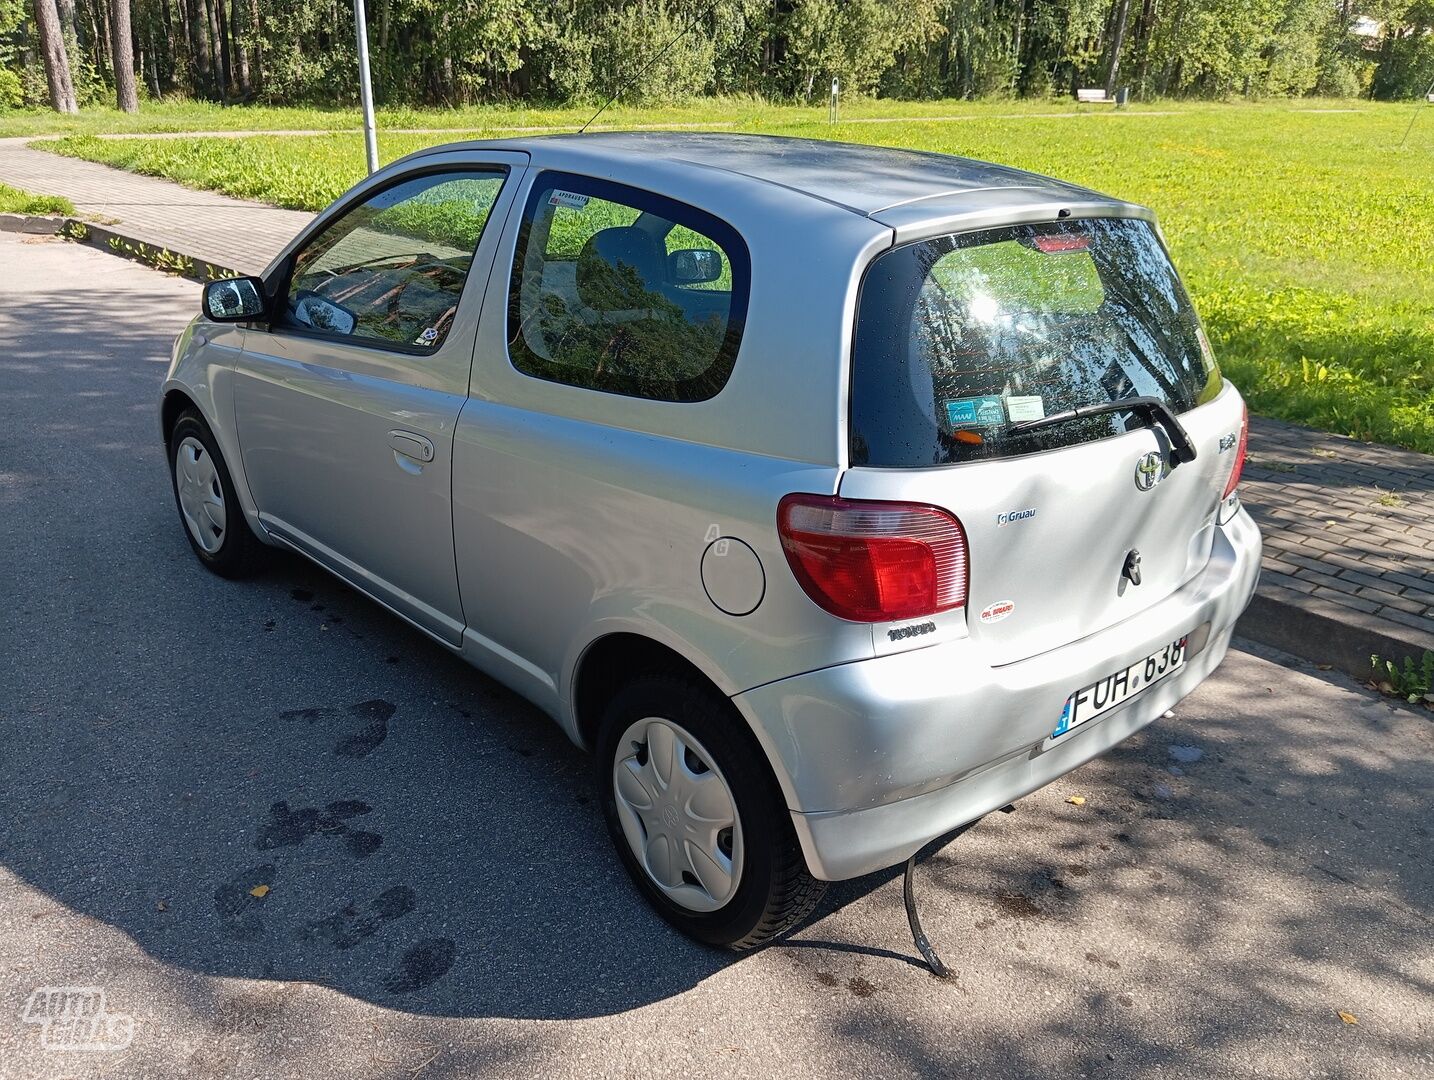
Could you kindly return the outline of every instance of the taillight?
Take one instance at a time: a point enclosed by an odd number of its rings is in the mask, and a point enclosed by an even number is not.
[[[1246,458],[1247,450],[1249,425],[1247,408],[1242,405],[1242,416],[1240,432],[1233,467],[1222,497],[1222,501],[1229,498],[1235,491],[1240,480]]]
[[[886,622],[922,617],[965,605],[968,581],[968,546],[960,521],[941,509],[920,504],[846,500],[833,496],[790,494],[782,499],[778,509],[778,526],[784,552],[799,583],[814,602],[836,617],[859,622]]]

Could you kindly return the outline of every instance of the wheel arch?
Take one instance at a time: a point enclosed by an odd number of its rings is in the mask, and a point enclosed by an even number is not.
[[[166,447],[169,443],[170,437],[179,418],[185,410],[192,409],[204,416],[202,409],[192,396],[182,389],[170,388],[163,395],[160,413],[161,431]]]
[[[608,703],[633,678],[641,675],[663,673],[681,675],[701,682],[725,699],[729,696],[700,667],[671,647],[643,634],[629,631],[616,631],[597,638],[585,648],[578,660],[572,680],[572,706],[576,733],[582,745],[590,749],[594,746],[599,722]]]

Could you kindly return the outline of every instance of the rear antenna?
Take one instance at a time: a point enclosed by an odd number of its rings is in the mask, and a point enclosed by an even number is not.
[[[623,92],[639,79],[681,39],[697,26],[701,16],[694,16],[694,18],[663,45],[661,49],[655,54],[635,73],[626,82],[621,82],[613,93],[578,130],[579,134],[585,133],[587,129]]]

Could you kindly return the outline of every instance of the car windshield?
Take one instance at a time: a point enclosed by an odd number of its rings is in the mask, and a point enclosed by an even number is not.
[[[1220,379],[1192,306],[1153,226],[1144,220],[1101,218],[1012,227],[943,237],[893,249],[875,261],[863,282],[853,358],[851,460],[854,465],[917,467],[1023,454],[1106,437],[1139,425],[1140,417],[1123,410],[1029,431],[1019,425],[1073,408],[1150,395],[1180,413],[1215,396]]]

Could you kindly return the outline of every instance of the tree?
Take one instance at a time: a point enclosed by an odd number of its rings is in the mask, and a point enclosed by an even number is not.
[[[52,107],[58,112],[71,114],[79,112],[68,57],[55,0],[34,0],[34,10],[37,34],[39,38]]]
[[[1106,97],[1115,95],[1119,69],[1120,54],[1124,41],[1130,5],[1130,0],[1119,0],[1105,84]]]
[[[130,113],[138,112],[138,103],[131,22],[130,0],[111,0],[111,27],[113,66],[117,103],[121,110]]]

